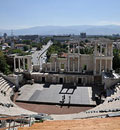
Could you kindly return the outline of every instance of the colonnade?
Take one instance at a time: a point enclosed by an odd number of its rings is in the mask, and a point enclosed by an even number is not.
[[[30,72],[32,71],[32,67],[31,56],[15,56],[14,59],[14,72],[27,72],[25,71]],[[17,65],[15,64],[18,63]]]
[[[77,72],[80,72],[80,49],[79,42],[81,41],[77,41],[78,48],[78,52],[76,57],[75,49],[75,45],[73,45],[73,53],[70,52],[70,47],[68,44],[68,51],[67,64],[67,70],[68,72],[76,72],[75,69],[75,64],[74,59],[77,58],[78,58],[78,62],[77,65],[78,63],[77,67],[78,65]],[[72,64],[72,68],[73,66],[72,71],[70,69],[70,59],[71,57],[73,59]]]
[[[94,56],[113,56],[113,48],[112,43],[111,43],[107,42],[109,43],[100,43],[100,49],[99,47],[100,51],[98,51],[98,43],[95,43],[94,48]],[[105,45],[104,48],[105,49],[103,53],[103,45]]]
[[[104,49],[105,49],[103,53],[103,51],[102,42],[100,45],[100,51],[98,52],[97,48],[98,44],[95,43],[94,52],[94,75],[99,74],[101,74],[102,70],[102,63],[103,59],[105,62],[104,67],[105,69],[103,70],[107,72],[107,70],[112,70],[112,66],[113,54],[113,48],[112,43],[107,42],[103,45],[105,45]],[[97,72],[97,66],[98,68],[96,61],[99,60],[99,72]],[[109,66],[108,68],[108,61],[110,61]]]
[[[67,70],[68,72],[76,72],[75,69],[75,65],[76,63],[74,61],[75,58],[79,59],[77,61],[78,66],[77,64],[78,69],[77,67],[77,72],[81,72],[80,71],[80,56],[78,55],[79,56],[74,56],[74,53],[72,56],[68,56],[67,59],[67,64],[68,68],[67,66],[68,69]],[[73,66],[72,70],[73,71],[71,71],[70,66],[70,58],[71,58],[73,59],[72,64],[72,68]]]
[[[89,55],[88,53],[86,60],[85,58],[84,60],[84,55],[80,54],[80,50],[79,43],[78,44],[78,53],[75,53],[75,47],[74,45],[73,52],[74,53],[71,53],[69,45],[68,46],[68,54],[66,58],[65,57],[63,61],[62,59],[59,60],[57,55],[55,55],[51,56],[53,62],[50,62],[50,72],[56,72],[60,70],[60,71],[69,72],[73,72],[78,73],[82,72],[82,67],[83,69],[84,63],[87,67],[87,71],[94,72],[94,75],[99,74],[99,76],[104,68],[105,73],[106,72],[112,70],[113,51],[113,48],[112,43],[108,42],[99,42],[97,41],[94,45],[94,53]],[[63,68],[61,64],[64,64],[64,70],[62,70]],[[87,60],[89,61],[86,61]]]
[[[94,75],[99,74],[101,74],[102,70],[102,63],[104,59],[105,63],[104,66],[104,70],[106,73],[109,69],[109,71],[112,70],[112,58],[108,59],[106,58],[102,59],[104,58],[98,58],[98,57],[94,59]],[[99,61],[100,65],[99,63],[99,66],[97,66],[97,62],[95,61]],[[97,71],[97,67],[99,67],[99,71]],[[110,61],[110,62],[109,63],[109,61]],[[109,64],[109,65],[108,66],[108,64]]]
[[[57,67],[60,69],[58,70],[62,70],[61,65],[62,67],[62,63],[64,66],[64,70],[68,72],[80,72],[80,56],[79,55],[75,56],[71,55],[73,56],[68,56],[67,59],[67,64],[66,64],[63,62],[59,62],[59,66],[58,67],[57,65],[57,61],[56,61],[53,63],[50,62],[50,72],[55,71],[53,72],[57,72]],[[72,58],[73,59],[72,63],[72,67],[73,67],[71,71],[70,66],[70,58]],[[76,57],[77,59],[77,68],[74,66],[76,66],[76,62],[74,60]],[[54,70],[51,69],[53,68],[52,64],[54,64]]]

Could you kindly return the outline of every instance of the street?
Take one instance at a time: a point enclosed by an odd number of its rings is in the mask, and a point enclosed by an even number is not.
[[[43,45],[41,50],[37,51],[35,51],[32,55],[32,61],[33,65],[40,65],[40,69],[42,69],[42,64],[45,63],[47,56],[46,58],[47,49],[54,43],[51,41],[52,40],[48,41],[47,45]]]

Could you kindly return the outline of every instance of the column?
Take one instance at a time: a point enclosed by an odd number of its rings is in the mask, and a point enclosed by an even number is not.
[[[14,56],[14,71],[16,71],[16,58]]]
[[[70,52],[70,46],[68,44],[68,55]]]
[[[20,58],[18,58],[19,66],[18,64],[19,73],[20,71]]]
[[[75,62],[73,57],[73,73],[75,70]]]
[[[78,56],[78,72],[80,72],[80,56]]]
[[[28,70],[30,73],[31,69],[31,65],[30,58],[28,58]]]
[[[40,72],[40,67],[41,55],[38,59],[39,70]]]
[[[97,54],[97,46],[95,42],[94,53],[95,57]]]
[[[9,122],[8,130],[10,130],[11,124],[11,119]]]
[[[110,70],[112,70],[112,60],[110,60]]]
[[[75,53],[75,45],[73,45],[73,53]]]
[[[107,72],[107,60],[105,58],[105,72]]]
[[[42,66],[42,58],[40,56],[39,66],[40,70],[38,71],[41,71],[41,66],[42,68],[41,64]]]
[[[96,75],[96,59],[94,59],[94,75]]]
[[[80,55],[80,47],[78,42],[78,52]]]
[[[101,73],[101,67],[102,61],[100,57],[100,59],[100,75]]]
[[[110,50],[111,52],[110,48],[110,44],[108,43],[107,47],[108,45],[107,50],[108,48],[108,56],[112,56],[109,54],[111,53]]]
[[[15,130],[15,121],[14,119],[13,126],[13,130]]]
[[[56,71],[56,60],[55,62],[55,73]]]
[[[30,71],[32,71],[32,64],[31,57],[29,57],[29,65],[30,69],[29,67]]]
[[[70,60],[68,55],[68,72],[70,71],[70,61],[69,60]]]
[[[61,70],[61,61],[59,64],[60,72]]]
[[[23,58],[23,69],[25,72],[25,58]]]
[[[100,55],[102,55],[102,44],[100,44]]]
[[[113,56],[113,45],[111,43],[111,56]]]
[[[105,55],[106,57],[107,55],[107,50],[108,52],[107,47],[107,42],[106,44]]]
[[[27,67],[29,73],[31,70],[31,60],[29,56],[27,59]]]
[[[50,73],[52,70],[52,63],[50,61]]]
[[[46,63],[45,72],[49,71],[48,70],[47,64]]]
[[[29,59],[27,57],[27,69],[29,73]]]

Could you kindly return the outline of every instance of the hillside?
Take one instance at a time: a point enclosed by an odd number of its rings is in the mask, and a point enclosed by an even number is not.
[[[80,34],[80,32],[85,32],[89,35],[109,35],[113,34],[120,33],[120,26],[116,25],[108,25],[100,26],[84,25],[77,25],[75,26],[38,26],[29,28],[21,29],[12,30],[14,31],[14,35],[25,35],[29,34],[33,35],[31,34],[47,35],[56,35],[71,34]],[[11,30],[0,30],[0,33],[4,33],[5,32],[9,34],[10,36]]]

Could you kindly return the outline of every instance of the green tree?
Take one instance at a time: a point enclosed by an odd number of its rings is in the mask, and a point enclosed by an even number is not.
[[[24,51],[27,51],[29,49],[27,45],[25,46],[24,47]]]
[[[67,45],[59,43],[61,42],[56,41],[54,41],[54,44],[50,46],[50,47],[47,52],[47,56],[48,62],[50,57],[51,55],[51,54],[55,53],[59,55],[58,56],[62,54],[62,52],[67,53],[67,49],[68,51],[67,46]]]
[[[116,49],[114,49],[113,52],[114,57],[113,60],[113,69],[117,71],[120,69],[120,50]]]
[[[10,67],[7,63],[4,55],[2,51],[0,51],[0,71],[7,75],[11,73],[10,68]]]
[[[31,55],[30,54],[28,51],[27,53],[19,49],[9,49],[7,53],[8,54],[17,54],[21,56],[27,55]]]
[[[49,37],[45,37],[43,40],[43,44],[47,45],[45,44],[47,44],[50,39],[51,41],[51,38]]]
[[[22,43],[25,44],[30,45],[31,41],[29,40],[23,40]]]
[[[42,46],[42,43],[38,43],[37,46],[37,50],[41,50]]]
[[[32,47],[37,47],[37,43],[33,42],[31,44]]]

